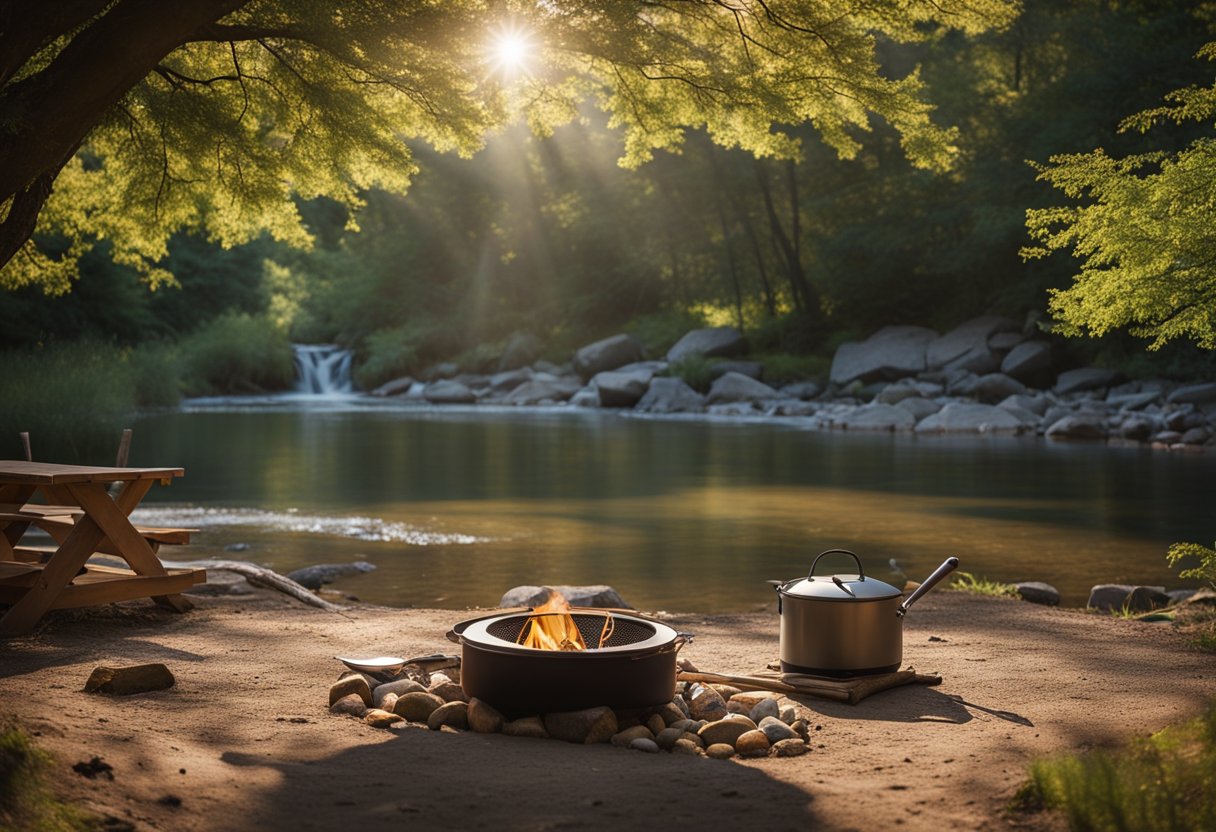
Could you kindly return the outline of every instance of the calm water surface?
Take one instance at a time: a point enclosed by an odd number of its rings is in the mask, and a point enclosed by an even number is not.
[[[1093,582],[1181,585],[1163,559],[1170,542],[1184,540],[1211,543],[1216,534],[1216,457],[1008,438],[940,439],[813,432],[782,424],[640,419],[602,412],[403,409],[357,402],[314,408],[299,403],[246,408],[230,403],[145,417],[136,426],[132,465],[182,465],[187,475],[167,488],[154,488],[140,515],[145,522],[184,523],[203,529],[189,550],[164,552],[169,558],[242,557],[285,572],[312,563],[368,560],[379,569],[335,584],[369,602],[402,606],[493,606],[505,589],[518,584],[612,584],[636,608],[710,612],[750,609],[772,600],[766,581],[804,575],[815,554],[830,547],[853,548],[874,575],[890,581],[891,557],[913,578],[924,578],[947,554],[959,556],[964,570],[998,580],[1044,579],[1062,589],[1066,604],[1082,605]],[[224,551],[235,542],[249,545],[240,555]]]

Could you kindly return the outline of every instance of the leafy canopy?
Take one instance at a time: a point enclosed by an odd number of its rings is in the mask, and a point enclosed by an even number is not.
[[[188,0],[167,4],[138,0],[64,0],[62,4],[18,2],[0,17],[0,130],[13,140],[0,148],[0,287],[38,285],[51,294],[70,290],[82,254],[105,239],[116,262],[135,268],[152,287],[174,280],[162,265],[171,233],[185,229],[229,247],[265,234],[299,247],[311,244],[295,200],[328,195],[357,213],[367,188],[402,193],[416,170],[411,140],[468,156],[478,150],[487,134],[521,117],[541,135],[576,117],[582,101],[597,103],[627,137],[622,165],[641,165],[658,149],[678,151],[688,128],[704,128],[716,143],[764,156],[797,158],[801,147],[786,127],[809,122],[841,157],[852,157],[874,114],[893,126],[909,159],[921,168],[944,169],[954,153],[952,131],[932,123],[919,76],[886,77],[875,56],[876,37],[911,42],[945,27],[971,32],[1007,24],[1017,12],[1016,0],[688,0],[681,2],[574,0],[492,3],[481,0]],[[495,71],[490,42],[505,25],[524,33],[534,50],[519,73]],[[118,53],[114,38],[127,35],[134,45]]]
[[[1047,165],[1035,165],[1040,176],[1077,204],[1027,211],[1027,227],[1037,245],[1022,250],[1028,260],[1066,249],[1082,262],[1071,287],[1051,292],[1050,309],[1059,321],[1058,329],[1068,335],[1101,334],[1127,326],[1132,334],[1152,339],[1149,349],[1157,349],[1174,338],[1190,339],[1203,348],[1216,349],[1216,162],[1216,137],[1202,136],[1178,152],[1159,151],[1112,158],[1100,148],[1088,153],[1051,156]],[[1168,93],[1165,105],[1138,113],[1124,120],[1120,130],[1145,132],[1164,121],[1216,123],[1216,85],[1207,87],[1193,86]],[[1216,41],[1200,49],[1199,57],[1216,60]]]

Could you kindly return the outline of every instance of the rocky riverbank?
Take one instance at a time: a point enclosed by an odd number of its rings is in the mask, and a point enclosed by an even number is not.
[[[534,339],[520,335],[504,351],[497,374],[461,374],[455,364],[435,365],[420,379],[401,377],[378,388],[371,394],[438,405],[559,406],[619,409],[645,414],[703,414],[722,417],[795,419],[811,429],[946,434],[1032,435],[1186,450],[1216,447],[1216,381],[1184,384],[1164,379],[1127,380],[1119,371],[1094,367],[1062,367],[1051,342],[1002,317],[986,316],[965,323],[944,334],[920,326],[886,326],[863,341],[845,343],[835,352],[828,379],[802,379],[776,387],[765,382],[763,363],[748,359],[746,338],[731,326],[687,332],[660,360],[647,360],[641,342],[624,333],[581,347],[564,366],[533,359],[540,350]],[[711,384],[705,392],[696,391],[678,374],[690,359],[708,359]]]

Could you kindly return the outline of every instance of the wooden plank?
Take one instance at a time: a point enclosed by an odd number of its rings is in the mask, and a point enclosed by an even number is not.
[[[124,515],[129,515],[140,503],[154,484],[152,480],[135,480],[125,482],[114,499],[115,503]]]
[[[148,541],[168,545],[184,545],[189,543],[191,534],[198,533],[198,529],[133,526],[139,535]],[[52,516],[42,517],[28,517],[21,513],[0,513],[0,521],[8,517],[31,523],[43,529],[60,541],[74,524],[73,518]],[[98,550],[111,554],[121,554],[113,545],[107,546],[104,540]]]
[[[89,482],[106,482],[140,480],[163,480],[185,475],[183,468],[130,468],[83,466],[13,460],[2,460],[0,464],[0,482],[11,484],[31,484],[41,486],[49,486]]]
[[[103,574],[95,572],[91,566],[88,574],[79,576],[57,596],[49,609],[61,609],[97,605],[157,596],[174,595],[206,580],[205,570],[171,570],[165,576],[139,576],[129,572],[122,574]],[[32,582],[37,580],[36,575],[18,577],[11,581],[0,582],[0,603],[16,599],[29,590],[17,582]]]
[[[76,524],[68,538],[41,571],[38,582],[25,591],[13,604],[0,620],[0,636],[16,635],[31,630],[85,563],[106,533],[91,517],[85,516]]]
[[[67,486],[78,504],[86,511],[86,518],[95,521],[109,540],[117,547],[119,555],[128,562],[134,571],[143,575],[165,575],[164,567],[145,539],[138,532],[109,496],[102,483],[75,483]]]
[[[0,582],[13,582],[14,578],[22,577],[40,570],[40,566],[22,562],[5,560],[0,562]]]

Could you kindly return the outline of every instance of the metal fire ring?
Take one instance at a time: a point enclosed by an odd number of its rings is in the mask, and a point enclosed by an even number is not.
[[[611,613],[616,629],[609,646],[581,651],[556,651],[522,647],[513,640],[533,613],[521,612],[475,620],[459,632],[460,638],[485,649],[506,653],[545,656],[560,659],[576,659],[593,655],[643,653],[664,649],[675,649],[683,642],[675,630],[661,623],[621,613]],[[571,614],[588,643],[596,641],[606,612],[573,610]],[[591,635],[586,619],[593,619],[595,635]],[[639,639],[615,644],[611,643],[637,635]],[[495,633],[509,633],[511,638],[504,638]]]

